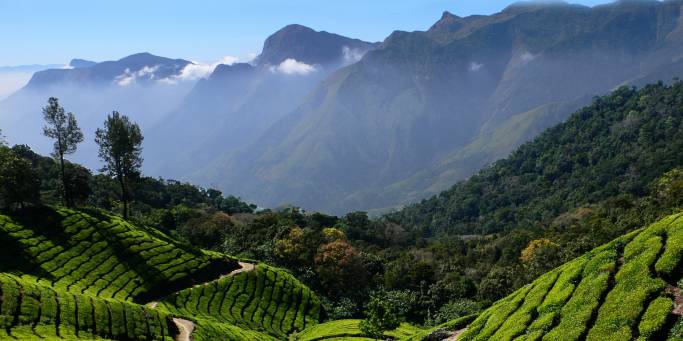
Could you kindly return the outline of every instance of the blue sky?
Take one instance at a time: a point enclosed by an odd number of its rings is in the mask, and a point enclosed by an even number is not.
[[[498,12],[513,1],[507,0],[334,0],[223,0],[196,1],[126,0],[112,1],[86,0],[0,0],[0,41],[3,51],[0,55],[0,66],[36,64],[65,63],[75,57],[98,61],[116,59],[133,53],[146,51],[158,55],[201,61],[212,61],[228,55],[246,58],[249,54],[260,52],[262,42],[267,36],[283,26],[292,23],[299,23],[313,28],[371,41],[380,41],[394,30],[424,30],[437,20],[445,9],[458,15],[487,14]],[[597,0],[579,0],[570,2],[591,5],[609,2]]]

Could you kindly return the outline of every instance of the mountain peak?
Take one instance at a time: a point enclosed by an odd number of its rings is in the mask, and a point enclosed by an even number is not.
[[[463,23],[462,18],[449,12],[450,11],[444,11],[441,17],[435,24],[430,27],[429,31],[448,31],[457,29],[462,27]]]
[[[322,65],[335,62],[343,57],[343,51],[344,47],[366,51],[372,48],[373,44],[356,39],[353,39],[323,31],[316,31],[308,27],[297,24],[292,24],[284,27],[268,37],[264,43],[262,52],[256,60],[256,65],[277,65],[287,59],[291,59],[308,64],[318,64]]]
[[[442,14],[440,21],[449,20],[455,20],[460,19],[462,18],[446,10]]]
[[[76,68],[86,68],[94,65],[97,64],[96,62],[82,59],[77,59],[77,58],[71,60],[68,65],[71,67]]]

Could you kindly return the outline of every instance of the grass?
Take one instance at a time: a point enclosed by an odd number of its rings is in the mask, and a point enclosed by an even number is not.
[[[639,338],[644,340],[657,339],[671,332],[673,303],[669,287],[674,286],[683,276],[681,272],[683,250],[683,215],[677,214],[666,218],[648,227],[633,232],[594,250],[542,276],[531,284],[518,290],[483,312],[469,326],[459,340],[621,340]]]
[[[303,341],[334,340],[374,340],[363,333],[358,326],[361,320],[355,319],[348,319],[344,320],[339,320],[322,323],[306,329],[302,332],[291,336],[290,340]],[[388,338],[392,338],[396,340],[410,340],[414,336],[423,332],[424,330],[407,323],[402,323],[397,329],[385,332],[384,335]]]

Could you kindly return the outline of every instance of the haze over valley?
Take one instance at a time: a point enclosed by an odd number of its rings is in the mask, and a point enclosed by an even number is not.
[[[316,341],[625,340],[683,340],[683,12],[683,0],[553,1],[451,1],[435,0],[318,2],[313,0],[229,2],[209,0],[191,4],[152,1],[66,2],[0,0],[0,30],[7,53],[0,56],[0,111],[0,340]]]

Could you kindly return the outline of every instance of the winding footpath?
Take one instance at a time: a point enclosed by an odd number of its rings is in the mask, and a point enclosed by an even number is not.
[[[178,335],[175,336],[175,341],[191,341],[191,335],[195,328],[195,324],[192,321],[180,318],[173,318],[173,321],[177,327],[179,331]],[[227,274],[220,276],[218,279],[236,275],[243,272],[253,271],[255,268],[255,264],[239,261],[240,268],[234,270]],[[146,306],[152,308],[152,309],[156,308],[159,302],[155,301],[146,304]],[[203,286],[216,280],[214,280],[200,284],[195,285],[194,287]]]

